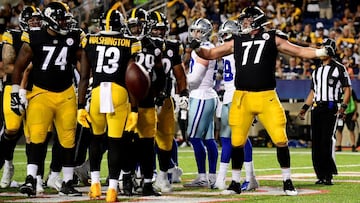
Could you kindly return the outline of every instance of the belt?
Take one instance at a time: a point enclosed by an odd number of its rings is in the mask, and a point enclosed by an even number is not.
[[[337,102],[331,101],[318,101],[314,102],[313,106],[314,108],[319,107],[325,107],[330,109],[337,108]]]

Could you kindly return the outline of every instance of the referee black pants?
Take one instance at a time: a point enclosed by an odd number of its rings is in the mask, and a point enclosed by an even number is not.
[[[314,170],[318,179],[324,180],[325,179],[332,179],[332,174],[337,174],[337,170],[335,162],[333,155],[333,142],[335,142],[334,136],[334,125],[335,127],[337,108],[335,107],[329,108],[327,104],[322,106],[316,106],[312,111],[311,117],[311,121],[312,149],[312,159]]]

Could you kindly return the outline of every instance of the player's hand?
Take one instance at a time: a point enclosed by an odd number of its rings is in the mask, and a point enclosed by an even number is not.
[[[80,123],[83,127],[88,128],[90,128],[90,123],[92,122],[89,114],[84,108],[80,108],[82,109],[78,109],[77,115],[77,119],[78,123]]]
[[[201,41],[198,39],[192,39],[189,46],[190,46],[190,48],[194,50],[200,47]]]
[[[166,93],[163,91],[161,91],[158,96],[156,96],[155,100],[155,104],[158,106],[162,106],[164,102],[164,101],[167,97]]]
[[[188,105],[189,101],[187,100],[189,100],[187,96],[181,96],[179,99],[179,108],[183,110],[187,110],[188,109]]]
[[[300,120],[305,120],[305,116],[306,110],[302,109],[301,109],[298,115],[297,115]]]
[[[328,56],[332,57],[336,55],[336,53],[333,47],[329,45],[325,45],[324,47]]]
[[[135,131],[136,125],[137,127],[138,116],[138,112],[131,112],[128,116],[126,123],[125,130],[126,131],[130,132]]]
[[[25,110],[25,104],[23,103],[21,103],[21,101],[19,93],[19,85],[14,85],[12,86],[11,99],[11,110],[18,115],[21,116],[22,114]]]

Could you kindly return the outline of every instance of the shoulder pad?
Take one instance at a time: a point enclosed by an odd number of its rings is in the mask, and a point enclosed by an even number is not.
[[[9,32],[11,31],[7,31],[3,33],[2,40],[3,42],[11,45],[13,44],[13,38],[11,33]]]
[[[30,43],[29,33],[25,31],[22,33],[21,40],[22,41],[28,43]]]
[[[288,36],[283,32],[279,30],[276,30],[275,32],[276,36],[277,36],[283,39],[288,40]]]

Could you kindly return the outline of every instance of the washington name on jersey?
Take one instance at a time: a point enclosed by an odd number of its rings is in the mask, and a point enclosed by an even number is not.
[[[99,34],[88,35],[82,45],[88,57],[94,80],[93,83],[93,88],[99,86],[101,82],[114,82],[122,86],[125,86],[125,74],[128,62],[132,58],[134,54],[138,53],[141,48],[141,44],[134,38],[126,37],[121,34],[110,34],[112,35],[103,34],[97,33]]]

